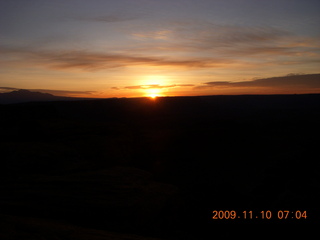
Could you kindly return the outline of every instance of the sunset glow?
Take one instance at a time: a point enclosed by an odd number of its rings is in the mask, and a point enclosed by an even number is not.
[[[155,99],[159,96],[156,95],[153,95],[153,94],[149,96],[151,99]]]
[[[319,74],[320,48],[319,11],[320,1],[278,0],[261,1],[251,0],[240,1],[228,0],[222,1],[198,0],[156,1],[130,0],[90,1],[82,0],[75,6],[73,1],[50,1],[46,0],[24,1],[13,0],[0,2],[0,12],[2,17],[0,21],[1,36],[0,51],[0,93],[17,89],[27,89],[50,93],[56,95],[83,97],[136,97],[196,95],[250,94],[315,93],[320,93],[319,77],[314,77],[309,81],[304,76],[312,74]]]
[[[161,89],[154,88],[156,89],[146,89],[145,92],[146,92],[145,96],[150,97],[154,99],[157,97],[162,96],[163,96],[161,92]]]

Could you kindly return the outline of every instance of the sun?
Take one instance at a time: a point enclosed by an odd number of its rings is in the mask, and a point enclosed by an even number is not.
[[[167,86],[169,85],[168,80],[166,76],[156,75],[150,75],[148,76],[144,76],[139,84],[141,86],[141,90],[140,90],[143,96],[154,100],[159,97],[165,96],[165,92],[167,91]]]
[[[149,97],[154,100],[159,96],[155,94],[150,94]]]
[[[158,97],[162,96],[162,90],[157,88],[152,88],[148,89],[145,89],[145,96],[146,96],[152,99],[156,99]]]

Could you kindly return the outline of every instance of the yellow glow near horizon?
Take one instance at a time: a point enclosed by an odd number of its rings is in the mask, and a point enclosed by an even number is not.
[[[164,96],[163,91],[164,93],[165,87],[168,83],[168,80],[166,76],[156,75],[149,75],[151,76],[146,76],[142,79],[141,84],[144,88],[142,91],[144,92],[144,96],[149,97],[153,99],[160,96]]]
[[[147,89],[143,90],[145,91],[145,96],[150,97],[153,99],[157,98],[155,97],[163,96],[162,91],[162,89],[156,88],[149,88],[151,89]]]
[[[142,85],[166,85],[168,81],[167,77],[166,76],[158,75],[148,75],[150,76],[145,76],[142,81]]]
[[[155,95],[150,95],[149,97],[153,99],[155,99],[159,96]]]

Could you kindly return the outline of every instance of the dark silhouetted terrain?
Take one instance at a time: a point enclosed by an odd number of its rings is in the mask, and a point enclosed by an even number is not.
[[[297,226],[319,223],[319,150],[320,94],[290,95],[175,97],[160,98],[152,100],[146,98],[45,102],[0,105],[0,156],[0,239],[174,239],[209,239],[245,236],[252,236],[255,225],[269,226],[263,236],[274,236],[273,225],[290,226],[292,233],[297,234]],[[212,220],[214,210],[236,210],[240,215],[244,210],[256,213],[269,210],[273,213],[272,219],[244,219]],[[278,220],[276,216],[278,210],[307,211],[307,219],[286,219]],[[242,228],[234,228],[240,224]]]

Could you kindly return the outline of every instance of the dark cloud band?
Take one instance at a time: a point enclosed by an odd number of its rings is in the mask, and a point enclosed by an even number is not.
[[[248,87],[277,88],[297,88],[301,87],[308,88],[313,88],[315,89],[320,88],[320,74],[308,74],[300,75],[288,74],[290,75],[279,77],[275,77],[262,79],[258,79],[250,81],[230,82],[226,81],[208,82],[204,83],[203,87],[220,88]]]

